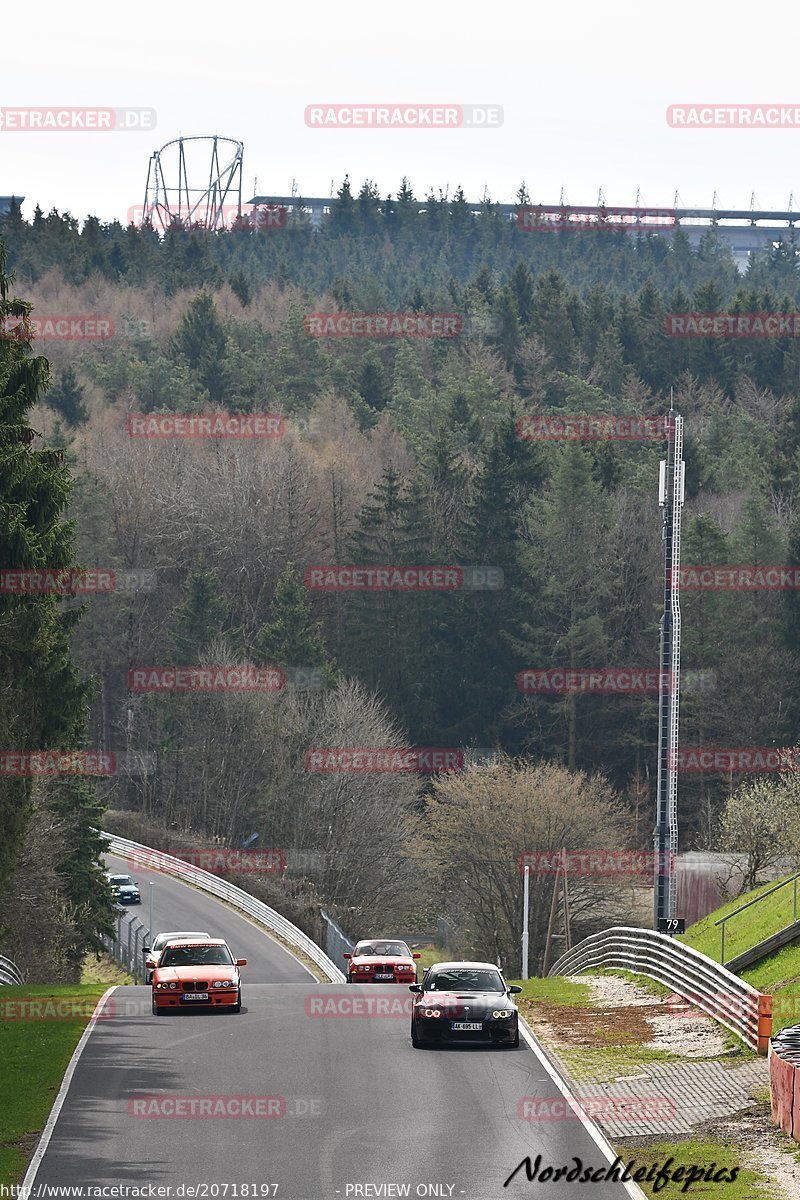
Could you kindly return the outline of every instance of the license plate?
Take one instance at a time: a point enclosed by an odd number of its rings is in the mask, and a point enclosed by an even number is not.
[[[393,974],[385,973],[376,973],[374,977],[377,980],[391,980],[395,977]]]
[[[483,1026],[481,1022],[451,1022],[451,1029],[455,1031],[481,1031]]]
[[[208,1000],[209,996],[208,992],[196,992],[192,993],[185,993],[181,996],[184,1001],[201,1000]]]

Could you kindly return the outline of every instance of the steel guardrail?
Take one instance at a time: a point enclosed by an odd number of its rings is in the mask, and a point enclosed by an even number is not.
[[[585,939],[561,956],[549,971],[549,975],[573,975],[597,968],[617,968],[645,975],[664,985],[719,1022],[760,1054],[767,1054],[772,1027],[772,997],[759,991],[707,956],[667,935],[643,928],[629,927],[613,927]]]
[[[302,952],[320,969],[330,982],[340,983],[345,982],[344,974],[318,945],[289,920],[242,889],[211,873],[164,852],[109,833],[102,833],[108,844],[108,852],[117,856],[128,857],[135,863],[138,859],[142,869],[148,869],[148,855],[154,869],[182,880],[216,897],[249,916],[253,921],[276,934],[294,948]]]
[[[22,975],[14,962],[0,954],[0,985],[22,985],[24,982]]]

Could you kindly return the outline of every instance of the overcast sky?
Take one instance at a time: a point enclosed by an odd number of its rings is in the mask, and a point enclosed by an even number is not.
[[[23,22],[5,20],[0,107],[131,107],[156,109],[157,127],[145,132],[0,132],[0,194],[23,194],[28,219],[35,205],[122,221],[143,199],[149,156],[176,136],[217,133],[245,142],[243,199],[260,194],[289,194],[294,179],[303,195],[326,195],[348,172],[355,191],[367,176],[392,194],[407,173],[418,196],[462,185],[469,199],[513,200],[523,178],[534,202],[558,203],[562,187],[570,203],[596,203],[600,187],[608,204],[632,205],[640,188],[640,204],[671,207],[676,190],[685,206],[710,206],[715,189],[720,207],[749,207],[753,190],[760,207],[800,206],[800,129],[674,129],[667,124],[666,109],[677,103],[800,103],[797,44],[800,13],[784,6],[770,26],[751,6],[605,4],[592,0],[553,4],[337,3],[303,0],[294,5],[185,3],[137,6],[40,0]],[[319,129],[306,126],[304,112],[311,104],[389,103],[495,104],[503,109],[503,124],[493,129]]]

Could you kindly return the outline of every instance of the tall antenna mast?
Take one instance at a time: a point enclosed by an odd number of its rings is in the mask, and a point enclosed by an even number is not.
[[[663,509],[664,571],[664,606],[660,626],[660,655],[657,818],[654,834],[655,855],[653,912],[654,928],[659,929],[659,919],[674,918],[676,898],[673,873],[678,841],[677,810],[677,759],[679,740],[681,617],[679,600],[682,508],[684,501],[685,464],[683,460],[683,418],[674,412],[672,388],[669,412],[666,419],[667,459],[659,464],[659,504]]]

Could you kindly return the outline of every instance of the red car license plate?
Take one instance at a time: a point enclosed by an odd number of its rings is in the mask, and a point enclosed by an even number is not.
[[[394,977],[393,973],[376,973],[373,977],[377,980],[393,980]]]
[[[208,1000],[209,996],[208,992],[195,992],[191,993],[185,993],[181,996],[184,1001],[191,1001]]]
[[[480,1031],[482,1028],[482,1022],[451,1022],[451,1028],[455,1031]]]

